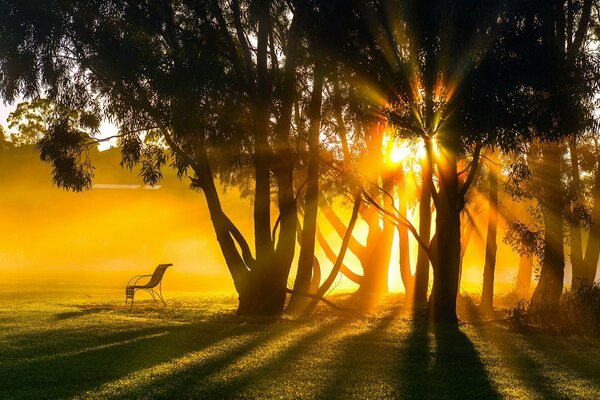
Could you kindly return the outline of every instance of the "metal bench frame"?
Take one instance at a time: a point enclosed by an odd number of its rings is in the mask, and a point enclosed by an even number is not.
[[[133,306],[135,293],[139,290],[143,290],[149,293],[153,299],[158,305],[158,299],[160,299],[166,308],[166,304],[163,298],[162,291],[162,280],[167,268],[174,264],[159,264],[152,275],[137,275],[131,278],[127,284],[125,289],[126,299],[126,305],[128,305],[128,300],[131,299],[131,306]],[[145,285],[138,285],[138,281],[144,278],[151,278]],[[158,286],[158,292],[156,289]]]

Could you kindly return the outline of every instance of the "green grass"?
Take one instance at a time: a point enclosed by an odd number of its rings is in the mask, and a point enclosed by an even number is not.
[[[517,333],[500,324],[464,324],[459,329],[447,327],[432,329],[424,322],[401,312],[399,296],[389,295],[372,313],[362,317],[345,317],[323,310],[312,319],[234,319],[235,298],[231,296],[172,295],[166,310],[141,301],[135,308],[125,308],[119,296],[75,296],[30,293],[0,295],[0,399],[80,398],[85,399],[186,399],[272,398],[283,399],[386,398],[390,399],[451,398],[464,399],[537,398],[592,399],[600,397],[600,339],[565,338]],[[343,295],[334,300],[343,301]]]

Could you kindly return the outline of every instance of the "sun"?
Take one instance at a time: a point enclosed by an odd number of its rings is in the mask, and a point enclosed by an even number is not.
[[[411,152],[411,148],[404,143],[395,143],[390,150],[388,158],[390,163],[395,164],[400,163],[410,156]]]

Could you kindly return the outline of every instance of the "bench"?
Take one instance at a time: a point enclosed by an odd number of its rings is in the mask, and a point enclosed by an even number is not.
[[[157,297],[162,301],[165,307],[167,307],[162,295],[162,280],[167,268],[174,264],[159,264],[152,275],[138,275],[131,278],[127,284],[125,289],[126,299],[126,305],[128,304],[128,300],[131,299],[131,306],[133,306],[134,297],[136,292],[139,290],[143,290],[149,293],[158,305]],[[138,284],[139,281],[145,278],[150,278],[148,282],[144,284]],[[158,286],[158,292],[156,289]]]

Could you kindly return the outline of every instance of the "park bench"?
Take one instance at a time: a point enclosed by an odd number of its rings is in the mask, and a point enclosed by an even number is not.
[[[138,275],[131,278],[127,284],[125,289],[126,297],[126,305],[128,304],[128,300],[131,299],[131,306],[133,304],[135,293],[139,290],[143,290],[149,293],[158,305],[157,297],[162,301],[165,307],[167,307],[162,295],[162,279],[167,268],[174,264],[159,264],[152,275]],[[137,284],[141,279],[150,277],[148,282],[144,284]],[[156,289],[158,286],[158,292]]]

